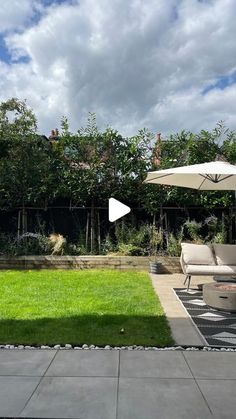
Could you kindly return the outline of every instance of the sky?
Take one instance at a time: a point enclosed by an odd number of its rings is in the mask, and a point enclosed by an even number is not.
[[[231,129],[236,129],[236,0],[230,0],[19,0],[0,0],[0,102],[15,97],[26,101],[36,114],[39,132],[48,136],[51,129],[59,127],[62,116],[68,116],[71,132],[86,124],[88,112],[96,112],[99,129],[104,129],[109,126],[128,136],[134,135],[144,127],[154,132],[160,132],[165,136],[185,129],[194,132],[213,129],[220,120]]]

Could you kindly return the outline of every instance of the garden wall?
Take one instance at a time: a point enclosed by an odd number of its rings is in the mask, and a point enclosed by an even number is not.
[[[103,268],[125,270],[142,270],[149,271],[149,262],[154,260],[154,257],[130,256],[51,256],[24,256],[12,257],[0,256],[0,269],[82,269]],[[166,257],[160,256],[157,261],[161,263],[160,273],[182,273],[178,257]]]

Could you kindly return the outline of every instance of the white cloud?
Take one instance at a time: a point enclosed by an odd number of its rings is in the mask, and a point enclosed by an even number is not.
[[[236,98],[235,84],[222,90],[216,89],[210,91],[203,96],[202,92],[207,86],[215,83],[218,78],[232,73],[236,68],[236,45],[235,41],[236,31],[234,20],[236,5],[235,0],[214,0],[210,1],[184,0],[129,0],[82,0],[43,8],[42,20],[19,33],[9,34],[6,38],[8,47],[14,57],[29,56],[30,61],[24,64],[19,61],[9,66],[4,64],[0,66],[1,100],[14,96],[26,98],[38,116],[40,130],[45,133],[58,124],[63,113],[68,116],[74,130],[84,123],[88,111],[97,112],[99,124],[103,127],[108,124],[125,134],[131,135],[144,126],[166,133],[184,129],[196,130],[213,128],[219,120],[224,119],[231,128],[236,128],[236,118],[232,112]],[[11,17],[8,22],[12,29],[19,24]],[[22,19],[22,24],[29,18]]]
[[[0,32],[10,31],[23,29],[24,27],[34,15],[35,11],[37,10],[40,5],[40,3],[35,0],[1,0],[0,7]]]

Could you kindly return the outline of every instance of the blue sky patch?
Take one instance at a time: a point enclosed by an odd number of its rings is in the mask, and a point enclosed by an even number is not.
[[[30,61],[30,57],[26,55],[24,56],[20,56],[20,57],[16,59],[12,59],[12,62],[17,63],[15,62],[20,63],[29,63]]]
[[[72,0],[42,0],[43,5],[47,7],[51,5],[60,5],[65,3],[70,4],[72,3]]]
[[[30,61],[30,57],[26,55],[25,56],[23,55],[17,58],[12,57],[12,56],[7,47],[5,42],[4,37],[3,38],[0,34],[0,61],[4,62],[8,64],[16,63],[27,63]]]
[[[8,50],[7,46],[6,46],[4,38],[0,35],[0,61],[2,61],[8,64],[11,63],[11,55]]]
[[[49,7],[52,6],[59,6],[63,4],[69,4],[67,5],[73,4],[73,0],[41,0],[41,4],[44,6],[45,10]],[[32,17],[30,18],[29,22],[26,23],[25,27],[29,27],[37,24],[40,20],[42,16],[43,12],[44,11],[40,12],[38,9],[34,9],[34,13]]]
[[[219,77],[217,81],[214,83],[205,87],[202,92],[202,95],[206,95],[209,91],[216,89],[223,90],[227,87],[232,85],[236,83],[236,71],[230,75],[224,76]]]

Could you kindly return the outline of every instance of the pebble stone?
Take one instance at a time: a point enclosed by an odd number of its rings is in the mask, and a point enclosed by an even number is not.
[[[66,344],[65,347],[65,349],[72,349],[72,345],[70,344]]]
[[[87,344],[83,344],[82,349],[89,349],[88,345]]]
[[[138,345],[122,346],[117,346],[113,347],[109,345],[105,345],[104,347],[99,347],[99,346],[83,344],[82,346],[73,346],[67,343],[64,347],[59,344],[52,346],[44,345],[38,346],[22,345],[4,344],[6,345],[1,344],[0,349],[20,349],[18,350],[27,349],[43,349],[41,350],[47,349],[64,350],[64,349],[87,350],[103,350],[101,349],[108,350],[131,350],[160,351],[209,351],[236,352],[236,347],[229,348],[223,347],[217,347],[219,348],[211,347],[185,347],[181,346],[167,347],[147,347]]]

